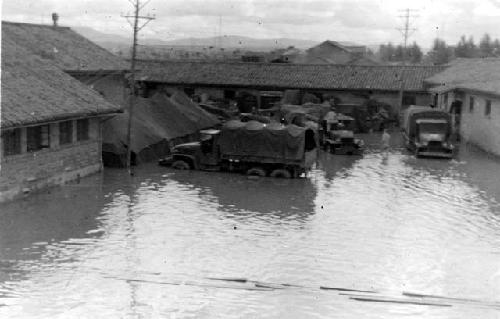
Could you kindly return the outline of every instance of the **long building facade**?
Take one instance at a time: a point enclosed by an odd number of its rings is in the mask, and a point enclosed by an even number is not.
[[[400,111],[401,101],[403,106],[415,104],[426,105],[432,103],[432,99],[424,80],[443,70],[442,66],[390,66],[330,65],[273,63],[245,63],[162,61],[141,61],[140,66],[141,70],[138,78],[147,90],[160,90],[171,87],[182,89],[188,94],[208,97],[212,99],[232,99],[236,96],[246,93],[254,97],[254,103],[257,108],[266,108],[265,98],[273,91],[278,96],[287,90],[297,90],[314,95],[321,99],[333,99],[343,104],[361,104],[371,99],[391,105],[396,112]]]

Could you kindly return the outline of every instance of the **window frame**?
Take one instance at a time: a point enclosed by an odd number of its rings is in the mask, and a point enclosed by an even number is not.
[[[86,141],[90,139],[90,133],[89,135],[90,129],[90,120],[87,118],[83,119],[78,119],[76,122],[76,141],[80,142],[82,141]]]
[[[27,136],[26,135],[27,145],[27,152],[35,152],[39,151],[43,149],[50,149],[50,124],[45,124],[43,125],[31,126],[26,128],[26,132]]]
[[[73,131],[74,133],[73,125],[74,127],[72,119],[67,121],[59,122],[59,145],[65,145],[72,144],[73,142]],[[68,130],[70,131],[68,133],[67,129]],[[66,127],[64,126],[69,125]]]
[[[9,129],[1,132],[2,144],[2,151],[4,156],[8,156],[17,155],[22,153],[22,140],[21,135],[22,133],[21,128],[15,128],[13,129]]]

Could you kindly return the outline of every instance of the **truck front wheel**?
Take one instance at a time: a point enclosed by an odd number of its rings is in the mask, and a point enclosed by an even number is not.
[[[265,177],[266,175],[266,174],[265,170],[259,167],[254,167],[247,170],[246,174],[250,176],[254,176]]]
[[[190,168],[190,164],[183,160],[177,160],[173,162],[171,166],[172,168],[180,170],[189,170]]]
[[[292,176],[290,172],[288,170],[284,169],[276,169],[271,172],[270,176],[274,178],[279,178],[290,179]]]

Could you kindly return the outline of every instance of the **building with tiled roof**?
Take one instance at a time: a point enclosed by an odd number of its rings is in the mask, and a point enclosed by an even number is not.
[[[319,65],[278,63],[204,62],[153,61],[140,62],[141,69],[139,78],[144,81],[174,84],[246,87],[269,89],[298,89],[343,90],[386,90],[390,91],[399,90],[401,86],[401,79],[405,80],[405,90],[415,92],[425,92],[424,80],[443,70],[442,66],[375,66],[353,65]]]
[[[369,98],[375,98],[395,106],[399,105],[398,97],[403,81],[404,85],[405,96],[410,97],[408,104],[423,103],[430,103],[429,95],[424,80],[443,70],[442,66],[393,66],[337,65],[294,64],[282,63],[244,63],[164,61],[141,61],[138,79],[151,87],[160,86],[173,86],[187,89],[196,94],[201,93],[211,94],[215,98],[222,98],[234,95],[234,92],[245,90],[257,93],[261,91],[281,91],[293,89],[306,91],[318,94],[333,94],[343,103],[357,103]]]
[[[453,113],[455,130],[463,139],[477,145],[485,150],[500,156],[500,58],[475,58],[473,59],[457,59],[451,62],[447,69],[427,79],[426,84],[433,87],[429,90],[435,94],[434,99],[438,107]]]
[[[16,34],[12,28],[2,28],[1,73],[1,87],[2,91],[0,127],[1,131],[0,146],[0,202],[49,185],[60,184],[98,171],[102,168],[101,151],[102,144],[101,125],[102,118],[121,112],[121,108],[108,102],[99,93],[62,71],[54,61],[32,52],[26,42],[22,40],[23,35]],[[62,44],[59,49],[64,50]]]
[[[30,53],[41,57],[54,63],[54,65],[65,71],[107,71],[128,70],[128,64],[123,60],[74,31],[68,27],[38,24],[10,22],[2,21],[2,33],[3,37],[26,49]]]

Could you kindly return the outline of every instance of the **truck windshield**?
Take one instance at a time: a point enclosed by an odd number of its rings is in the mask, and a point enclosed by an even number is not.
[[[421,122],[423,123],[419,123],[418,127],[420,133],[439,133],[443,134],[446,133],[448,128],[447,123],[431,123]]]

